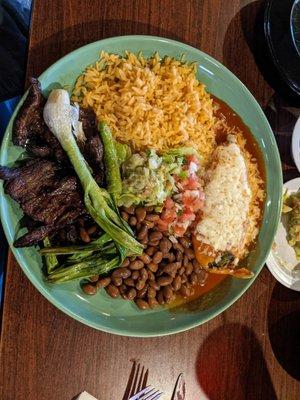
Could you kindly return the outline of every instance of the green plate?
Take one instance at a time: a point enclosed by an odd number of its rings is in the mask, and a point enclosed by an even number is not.
[[[71,90],[77,77],[86,66],[96,61],[101,50],[122,54],[125,49],[134,52],[142,51],[147,57],[156,51],[162,56],[167,55],[178,58],[184,53],[188,61],[195,61],[199,63],[198,78],[206,84],[208,91],[228,103],[242,118],[250,128],[259,145],[263,155],[266,169],[267,195],[265,203],[263,221],[256,248],[248,258],[249,267],[254,271],[256,277],[262,268],[271,247],[278,223],[281,208],[282,176],[280,159],[274,136],[262,110],[254,98],[244,85],[228,70],[216,60],[204,53],[190,46],[164,38],[147,36],[122,36],[103,40],[89,44],[67,55],[48,68],[39,78],[45,93],[55,82],[65,86]],[[139,311],[133,303],[118,299],[111,299],[103,290],[91,297],[84,295],[80,289],[79,282],[56,285],[51,285],[44,282],[41,267],[41,258],[34,248],[15,249],[12,245],[19,220],[22,215],[17,204],[4,194],[3,187],[1,185],[1,217],[7,239],[18,262],[26,275],[36,288],[53,304],[68,315],[94,328],[121,335],[142,337],[166,335],[183,331],[204,323],[222,312],[235,302],[250,286],[255,278],[248,280],[227,279],[213,291],[183,309],[159,309],[148,311]],[[21,150],[11,143],[11,134],[14,117],[23,101],[23,96],[9,124],[2,144],[0,161],[1,165],[11,165],[21,155]]]

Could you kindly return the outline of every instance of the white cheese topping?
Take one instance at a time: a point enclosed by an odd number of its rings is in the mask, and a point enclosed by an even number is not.
[[[240,149],[236,143],[231,143],[227,145],[220,145],[215,151],[213,156],[214,160],[212,167],[207,171],[206,180],[206,184],[204,188],[205,196],[205,201],[203,214],[203,218],[197,226],[197,238],[203,242],[212,246],[215,251],[237,250],[242,248],[244,242],[249,209],[251,197],[251,191],[248,182],[246,165]]]

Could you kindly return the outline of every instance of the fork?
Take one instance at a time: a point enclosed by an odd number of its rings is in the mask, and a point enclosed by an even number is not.
[[[161,393],[149,385],[146,388],[149,371],[142,366],[138,363],[134,362],[131,371],[125,392],[122,400],[157,400],[161,397],[162,393]]]
[[[150,386],[147,387],[134,395],[134,396],[129,398],[128,400],[158,400],[161,396],[163,393]]]

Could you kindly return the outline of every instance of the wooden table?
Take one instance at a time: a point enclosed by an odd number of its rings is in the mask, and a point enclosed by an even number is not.
[[[120,337],[99,332],[81,324],[63,314],[42,297],[29,282],[9,253],[6,279],[2,331],[2,400],[70,400],[84,389],[102,400],[116,400],[122,397],[133,359],[138,359],[150,369],[149,382],[162,389],[169,400],[176,376],[183,371],[187,384],[187,399],[234,400],[253,399],[273,400],[296,400],[300,398],[300,326],[300,296],[277,283],[265,268],[248,292],[227,311],[205,325],[184,333],[162,338],[142,339]],[[222,62],[244,82],[266,111],[277,137],[282,154],[283,165],[288,177],[297,175],[289,153],[291,131],[295,120],[284,107],[286,105],[265,81],[253,57],[252,50],[256,45],[253,35],[255,18],[262,2],[249,0],[161,0],[124,0],[120,1],[72,0],[35,0],[33,11],[27,70],[27,76],[38,75],[52,63],[70,51],[89,42],[107,37],[128,34],[143,34],[164,36],[185,42],[206,52]]]

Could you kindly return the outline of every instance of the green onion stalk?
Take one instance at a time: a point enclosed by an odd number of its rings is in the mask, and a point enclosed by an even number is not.
[[[43,112],[45,122],[51,131],[57,138],[68,156],[82,185],[84,193],[84,202],[87,209],[94,220],[113,240],[116,244],[123,258],[128,255],[140,255],[143,250],[143,246],[135,239],[131,230],[118,213],[112,197],[105,189],[99,187],[92,175],[89,167],[80,151],[72,132],[71,111],[70,99],[67,91],[62,89],[55,89],[51,91]],[[109,174],[113,174],[110,170]]]
[[[76,279],[80,279],[87,278],[93,275],[100,275],[108,273],[111,270],[118,267],[120,260],[119,256],[116,252],[109,257],[109,255],[103,256],[96,255],[77,263],[71,265],[65,264],[58,268],[46,278],[49,283],[61,283],[71,281]]]
[[[45,253],[45,262],[48,275],[49,274],[51,273],[58,267],[59,263],[57,258],[55,254],[51,253]],[[47,237],[45,237],[43,241],[43,243],[45,247],[45,249],[51,249],[51,243],[49,238]]]
[[[111,240],[110,236],[106,233],[101,236],[90,243],[89,244],[79,245],[62,246],[56,247],[51,247],[44,245],[45,247],[39,250],[39,253],[44,256],[49,255],[67,255],[72,254],[74,259],[76,259],[75,254],[87,254],[91,252],[102,250],[104,249],[104,245],[108,244]]]

